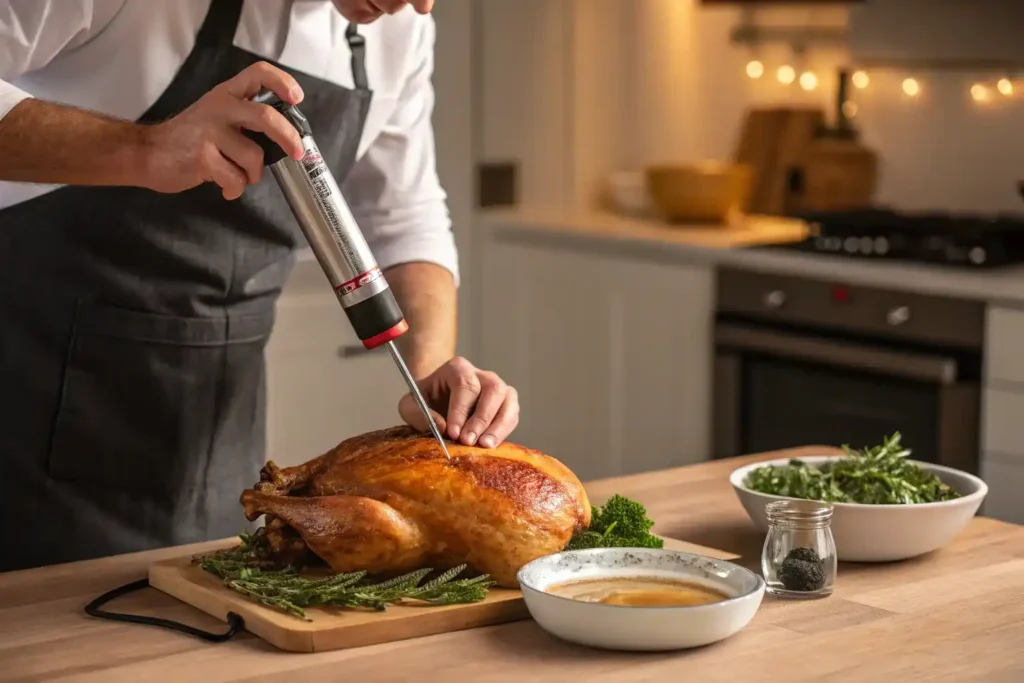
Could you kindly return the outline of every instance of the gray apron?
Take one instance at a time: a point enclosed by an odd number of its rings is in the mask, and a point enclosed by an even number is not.
[[[294,249],[304,240],[271,174],[229,203],[211,183],[177,195],[132,188],[66,187],[0,211],[0,516],[14,531],[0,546],[0,572],[231,536],[248,527],[238,500],[242,490],[256,483],[265,455],[265,388],[264,349],[274,321],[274,305],[294,262]],[[363,39],[350,24],[348,32],[355,88],[349,89],[288,69],[305,91],[302,107],[329,167],[340,182],[353,165],[372,95],[366,84]],[[150,124],[176,115],[216,85],[263,58],[232,46],[243,0],[213,0],[194,47],[169,88],[139,121]]]

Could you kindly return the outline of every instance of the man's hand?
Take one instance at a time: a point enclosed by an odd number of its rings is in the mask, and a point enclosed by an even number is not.
[[[428,404],[432,408],[438,428],[450,437],[466,445],[479,445],[486,448],[496,447],[515,429],[519,420],[519,404],[517,391],[508,385],[495,373],[478,369],[464,358],[455,357],[418,383]],[[399,401],[399,413],[408,424],[426,433],[429,427],[411,394],[407,394]]]
[[[370,23],[379,18],[384,14],[394,14],[411,5],[419,14],[426,14],[430,12],[435,0],[333,0],[335,6],[344,17],[350,21],[363,24]]]
[[[249,100],[263,88],[268,88],[284,101],[294,105],[302,101],[303,94],[297,82],[285,72],[265,62],[260,62],[250,66],[231,79],[220,84],[174,118],[153,126],[147,135],[146,185],[154,190],[170,193],[184,191],[208,181],[219,185],[225,198],[231,200],[241,196],[247,184],[259,183],[263,169],[263,152],[256,143],[244,136],[242,128],[264,133],[294,159],[301,159],[303,152],[300,136],[291,124],[274,108]]]

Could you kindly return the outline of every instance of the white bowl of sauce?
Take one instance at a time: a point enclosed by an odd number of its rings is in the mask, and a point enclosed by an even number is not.
[[[524,566],[517,574],[527,607],[534,620],[552,635],[573,643],[603,649],[641,651],[665,651],[700,647],[728,638],[749,624],[761,604],[765,589],[764,580],[757,574],[736,564],[699,555],[666,549],[603,548],[578,551],[567,551],[540,558]]]

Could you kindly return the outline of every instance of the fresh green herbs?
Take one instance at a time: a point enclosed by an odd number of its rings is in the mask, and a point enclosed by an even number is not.
[[[592,506],[592,519],[588,530],[575,535],[566,547],[567,551],[603,547],[625,547],[662,548],[664,543],[661,538],[649,533],[654,523],[647,516],[645,507],[640,503],[617,494],[609,498],[603,506]]]
[[[768,494],[835,503],[886,504],[915,504],[936,502],[958,498],[960,494],[937,477],[906,458],[912,452],[900,445],[901,435],[897,432],[891,437],[885,438],[882,445],[857,451],[843,445],[846,456],[820,465],[811,465],[798,459],[791,460],[787,465],[757,467],[745,477],[744,485],[751,490]]]
[[[335,606],[383,611],[389,605],[405,601],[415,601],[422,604],[441,605],[473,603],[484,599],[494,582],[486,575],[465,579],[455,578],[465,570],[465,565],[453,568],[421,584],[432,573],[432,569],[423,569],[398,577],[375,582],[362,572],[314,577],[300,575],[301,568],[290,567],[278,570],[268,570],[257,552],[252,535],[243,534],[239,546],[195,559],[199,566],[221,578],[228,587],[266,606],[306,619],[305,608],[313,606]]]

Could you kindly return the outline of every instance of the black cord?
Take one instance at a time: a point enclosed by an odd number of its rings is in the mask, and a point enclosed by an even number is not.
[[[122,586],[101,595],[85,606],[84,611],[89,615],[96,618],[163,627],[192,635],[211,642],[225,642],[244,630],[244,618],[235,612],[228,612],[227,616],[228,628],[224,633],[214,633],[206,631],[184,624],[166,619],[105,611],[100,608],[112,600],[127,594],[150,586],[149,579],[145,578]]]

